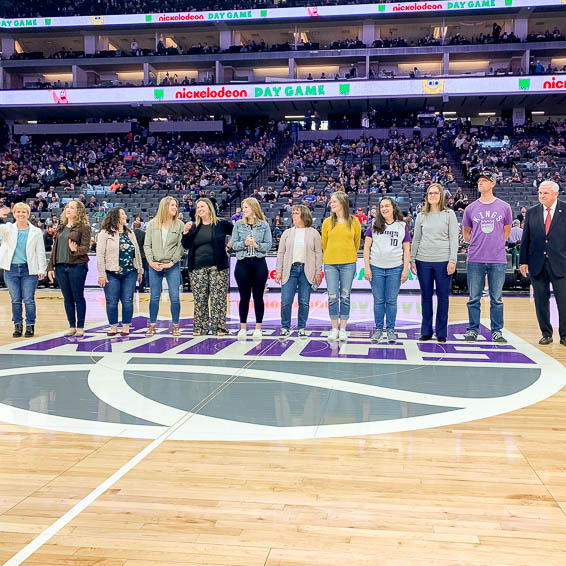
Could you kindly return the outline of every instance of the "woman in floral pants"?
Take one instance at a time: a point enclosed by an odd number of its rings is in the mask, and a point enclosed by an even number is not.
[[[226,326],[227,296],[229,284],[229,265],[226,242],[227,236],[231,235],[233,226],[230,222],[217,218],[211,201],[205,197],[197,201],[195,223],[189,222],[185,226],[182,242],[184,248],[189,250],[188,268],[194,300],[193,336],[208,335],[210,318],[212,321],[212,332],[218,336],[225,336],[227,332]]]

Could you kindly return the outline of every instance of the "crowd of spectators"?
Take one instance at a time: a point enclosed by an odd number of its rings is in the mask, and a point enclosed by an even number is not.
[[[45,248],[49,251],[65,203],[70,199],[78,199],[85,205],[93,231],[93,243],[103,217],[116,202],[122,202],[129,215],[131,225],[143,228],[155,212],[160,198],[167,194],[176,194],[180,202],[181,218],[195,220],[194,202],[203,195],[210,199],[220,215],[234,198],[239,197],[254,173],[258,172],[279,145],[281,130],[274,121],[253,127],[251,120],[250,125],[237,136],[222,142],[184,140],[181,136],[155,136],[145,131],[138,135],[110,136],[88,139],[33,139],[26,135],[7,141],[0,159],[0,208],[23,200],[29,204],[31,211],[30,222],[44,231]],[[131,204],[134,198],[143,203],[143,213]]]
[[[301,50],[316,51],[320,49],[357,49],[369,47],[378,48],[421,47],[449,45],[468,45],[520,43],[521,39],[512,32],[503,31],[498,23],[494,21],[492,33],[481,33],[471,37],[458,33],[450,37],[430,34],[418,39],[410,39],[402,36],[377,38],[370,46],[362,42],[359,37],[352,37],[335,40],[321,46],[320,42],[309,42],[301,38],[296,43],[267,44],[264,39],[257,40],[247,39],[222,51],[218,45],[205,42],[196,42],[184,48],[178,40],[174,46],[167,47],[163,41],[159,40],[154,48],[142,48],[136,39],[132,39],[129,49],[103,50],[87,55],[81,50],[71,50],[64,47],[48,56],[49,59],[60,59],[94,57],[123,57],[214,54],[223,53],[247,53]],[[548,30],[528,34],[524,41],[531,42],[565,41],[565,37],[558,28],[554,27],[552,31]],[[42,52],[14,52],[9,58],[13,60],[45,58]],[[197,84],[195,79],[185,78],[177,84]]]
[[[386,140],[365,135],[355,140],[341,139],[294,142],[274,168],[265,173],[265,182],[249,193],[259,200],[271,224],[275,243],[290,224],[292,205],[302,202],[312,210],[316,228],[328,214],[328,200],[334,191],[343,190],[349,195],[352,210],[364,227],[371,223],[381,197],[388,193],[398,200],[411,230],[423,204],[423,194],[429,183],[438,182],[444,186],[447,205],[460,214],[475,198],[474,175],[485,168],[494,171],[498,180],[498,190],[509,200],[515,185],[527,186],[533,200],[541,180],[551,179],[561,184],[566,181],[566,121],[528,122],[521,126],[514,126],[511,121],[488,118],[481,127],[463,119],[448,121],[440,114],[431,135],[401,135],[393,125]],[[0,168],[0,205],[23,199],[31,187],[40,186],[28,200],[32,210],[32,222],[45,230],[46,238],[50,238],[67,191],[83,200],[93,222],[99,222],[110,204],[104,194],[91,194],[94,187],[101,186],[109,193],[125,195],[154,190],[178,193],[181,211],[187,220],[194,219],[196,198],[207,195],[219,212],[222,198],[234,184],[246,185],[239,171],[254,163],[263,164],[274,153],[277,124],[272,121],[265,130],[250,132],[237,140],[220,143],[189,142],[178,137],[103,138],[35,143],[25,137],[7,144]],[[519,228],[524,207],[519,200],[510,204],[518,210]],[[136,219],[141,228],[150,219],[142,215]],[[242,215],[238,208],[231,218],[235,223]],[[463,171],[453,169],[460,162]]]
[[[5,145],[0,163],[0,196],[10,201],[18,200],[32,187],[56,186],[59,190],[87,192],[96,188],[106,188],[126,194],[145,189],[167,189],[173,191],[194,191],[212,184],[221,192],[244,182],[239,171],[255,169],[263,164],[276,145],[277,124],[272,121],[263,127],[250,125],[231,141],[209,143],[203,140],[194,142],[183,138],[182,134],[168,135],[153,135],[145,129],[122,136],[108,136],[92,138],[35,139],[23,133],[18,140],[12,138]],[[114,181],[119,178],[128,180],[116,186]]]
[[[295,143],[276,169],[271,170],[266,183],[251,193],[263,204],[268,216],[276,243],[291,221],[291,207],[300,202],[312,210],[316,228],[328,213],[328,201],[333,191],[342,190],[348,193],[352,212],[357,216],[363,226],[367,226],[375,215],[379,200],[385,194],[391,194],[399,202],[410,230],[414,225],[414,219],[424,204],[422,197],[427,186],[434,181],[444,185],[446,202],[459,216],[476,197],[475,185],[478,172],[486,169],[494,171],[498,180],[498,191],[517,211],[517,218],[513,225],[515,238],[520,233],[526,207],[535,203],[538,187],[543,180],[550,179],[562,185],[566,180],[566,154],[566,121],[538,123],[530,121],[515,127],[511,121],[488,118],[483,126],[474,126],[467,120],[458,119],[449,123],[439,115],[436,133],[427,137],[391,135],[385,140],[364,136],[356,140],[346,141],[339,139]],[[514,187],[516,182],[523,183],[516,194]],[[237,220],[242,213],[238,210],[232,220]],[[451,163],[455,163],[458,171],[454,171]],[[527,185],[529,195],[523,194]],[[457,167],[460,160],[462,171]]]
[[[462,163],[462,168],[466,178],[471,179],[475,170],[492,169],[496,174],[498,182],[505,184],[521,184],[530,186],[534,195],[541,181],[549,179],[561,184],[566,177],[566,167],[560,164],[559,158],[566,157],[566,121],[549,121],[541,123],[528,122],[521,126],[514,126],[504,121],[493,121],[489,117],[483,127],[471,127],[461,130],[453,141],[454,147]],[[516,167],[520,162],[522,165],[520,170]],[[537,175],[532,180],[533,173]]]

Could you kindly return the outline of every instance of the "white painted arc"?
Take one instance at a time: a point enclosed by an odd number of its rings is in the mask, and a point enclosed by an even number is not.
[[[16,425],[63,432],[92,435],[128,437],[135,438],[154,438],[163,432],[164,427],[160,426],[137,425],[84,420],[37,412],[7,405],[0,403],[0,421]]]

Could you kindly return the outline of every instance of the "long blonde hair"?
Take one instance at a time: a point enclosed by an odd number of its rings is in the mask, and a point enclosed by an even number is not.
[[[171,201],[175,201],[177,204],[177,214],[173,217],[172,222],[174,224],[178,222],[178,216],[179,208],[179,203],[177,199],[171,196],[166,196],[160,200],[157,212],[154,219],[152,220],[158,227],[162,227],[162,225],[169,221],[169,214],[168,209]]]
[[[430,204],[428,198],[429,191],[433,188],[438,188],[440,192],[439,211],[447,210],[445,199],[445,195],[444,188],[441,184],[437,183],[432,183],[427,187],[425,194],[425,204],[421,212],[427,215],[431,210]]]
[[[77,214],[75,222],[76,225],[89,225],[88,217],[86,213],[86,209],[84,205],[81,201],[77,200],[70,200],[65,206],[61,215],[61,225],[66,227],[68,220],[66,214],[66,208],[73,202],[75,202],[77,206]]]
[[[252,210],[255,217],[254,223],[260,220],[266,221],[266,218],[262,211],[261,207],[257,199],[253,197],[248,197],[242,201],[241,205],[247,204]],[[247,223],[247,219],[243,216],[241,220],[242,223]]]
[[[207,198],[199,198],[195,204],[195,212],[196,210],[196,206],[201,202],[207,206],[209,210],[211,223],[212,225],[216,225],[218,222],[218,218],[215,213],[214,208],[211,201]],[[197,227],[201,223],[201,219],[199,215],[195,213],[195,223]]]
[[[352,227],[352,216],[350,213],[350,207],[349,200],[347,194],[343,191],[335,191],[330,198],[335,197],[337,201],[341,204],[345,218],[347,219],[349,229],[353,228]],[[333,229],[338,221],[337,215],[333,212],[331,212],[331,229]]]

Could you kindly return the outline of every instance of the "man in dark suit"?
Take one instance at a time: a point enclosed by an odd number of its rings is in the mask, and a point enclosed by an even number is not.
[[[141,224],[137,219],[133,224],[132,228],[138,244],[141,253],[144,272],[143,278],[139,283],[139,293],[145,292],[145,288],[149,287],[148,270],[148,263],[145,254],[144,248],[145,236],[145,232],[141,228]]]
[[[550,319],[550,282],[552,285],[558,310],[560,343],[566,347],[566,202],[558,200],[559,185],[552,181],[545,181],[540,184],[538,191],[539,204],[527,210],[520,252],[520,271],[525,278],[529,273],[534,291],[536,314],[542,334],[539,344],[545,345],[552,343],[553,330]]]

